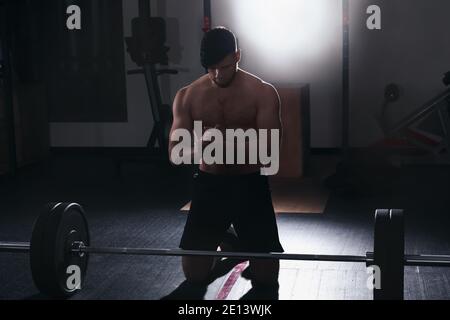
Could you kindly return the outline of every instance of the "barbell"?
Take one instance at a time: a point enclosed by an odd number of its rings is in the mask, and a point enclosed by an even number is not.
[[[374,236],[374,252],[368,252],[364,255],[332,255],[314,254],[235,252],[145,248],[109,247],[95,247],[90,245],[90,241],[88,225],[82,206],[76,203],[52,203],[47,206],[35,221],[30,242],[0,242],[0,252],[11,252],[16,253],[25,252],[30,254],[30,264],[33,280],[39,291],[51,297],[58,298],[68,298],[80,290],[86,274],[90,254],[146,255],[159,256],[206,256],[236,258],[246,258],[313,261],[326,261],[364,263],[369,267],[376,267],[379,272],[380,285],[374,285],[373,295],[375,300],[403,299],[404,273],[404,266],[450,266],[450,255],[410,255],[404,254],[404,231],[403,210],[397,209],[377,209],[375,213]],[[79,278],[74,282],[72,275],[77,270]]]

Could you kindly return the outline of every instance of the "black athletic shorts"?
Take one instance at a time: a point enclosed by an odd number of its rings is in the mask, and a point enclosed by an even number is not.
[[[267,176],[262,176],[259,172],[255,173],[239,175],[217,175],[201,171],[195,173],[191,206],[180,244],[180,248],[187,250],[216,250],[232,223],[239,239],[239,251],[248,252],[284,252],[283,248],[280,244],[275,214],[273,208],[269,184]]]

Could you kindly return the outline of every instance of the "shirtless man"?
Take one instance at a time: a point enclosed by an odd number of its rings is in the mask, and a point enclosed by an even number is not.
[[[250,252],[284,252],[279,239],[267,176],[261,175],[261,164],[208,164],[201,161],[198,172],[194,176],[194,185],[191,207],[179,248],[190,250],[216,250],[230,225],[233,224],[239,240],[239,251]],[[279,95],[274,87],[238,67],[241,55],[234,34],[226,28],[220,27],[211,30],[204,35],[201,46],[201,63],[209,72],[177,92],[173,106],[173,122],[170,137],[176,129],[185,129],[192,133],[195,121],[202,121],[204,131],[209,128],[216,128],[225,133],[225,129],[256,129],[281,130]],[[278,283],[279,261],[267,259],[250,259],[250,270],[253,290],[268,293],[257,298],[277,299],[278,295]],[[182,260],[183,271],[189,283],[206,284],[214,263],[214,257],[194,257],[184,256]],[[169,141],[169,156],[178,141]],[[270,139],[267,148],[270,149]]]

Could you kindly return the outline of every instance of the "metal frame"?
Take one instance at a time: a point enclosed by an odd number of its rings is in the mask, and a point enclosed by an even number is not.
[[[350,108],[349,103],[350,91],[349,93],[350,77],[350,57],[349,16],[349,0],[342,0],[342,30],[343,34],[342,53],[342,121],[342,151],[345,158],[348,154],[349,144],[349,119],[350,115],[349,108]]]

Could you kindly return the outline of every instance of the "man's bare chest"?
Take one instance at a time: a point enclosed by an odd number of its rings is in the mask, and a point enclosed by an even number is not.
[[[204,126],[212,127],[219,125],[228,128],[248,128],[256,126],[256,99],[250,95],[241,93],[235,93],[227,95],[206,94],[202,97],[200,97],[193,103],[191,113],[194,121],[202,121]]]

